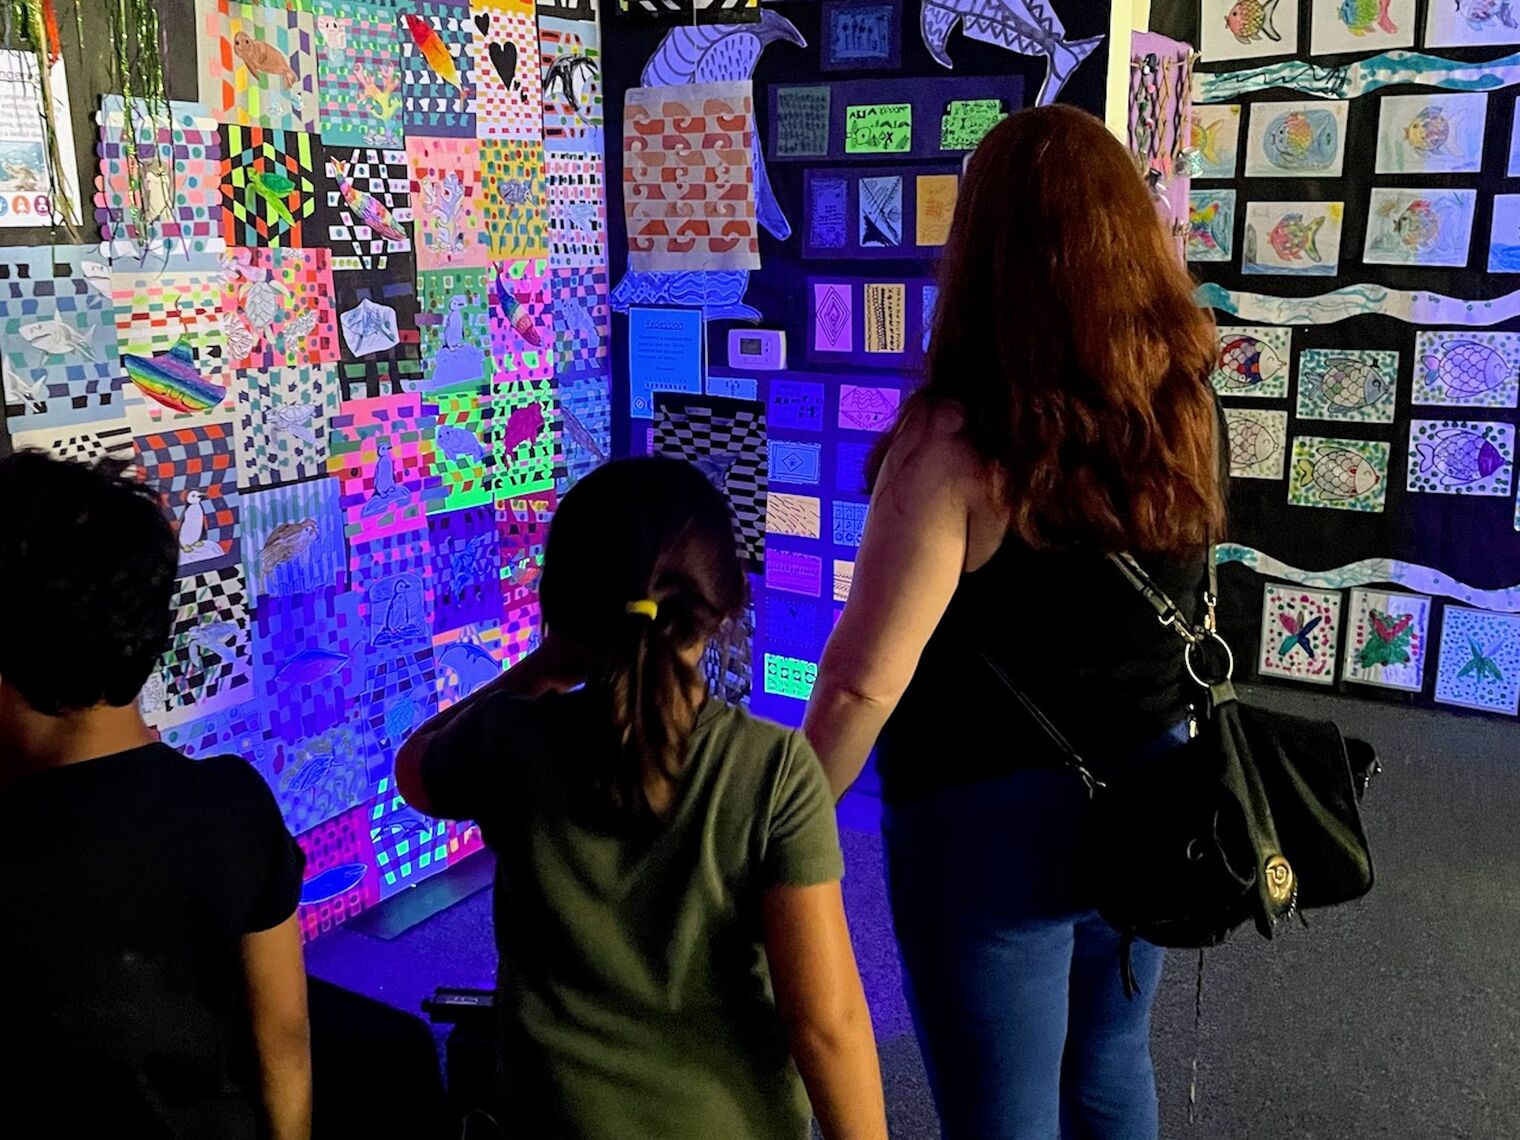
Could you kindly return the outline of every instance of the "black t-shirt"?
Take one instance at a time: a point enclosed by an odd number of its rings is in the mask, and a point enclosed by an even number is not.
[[[30,775],[0,795],[0,842],[5,850],[0,895],[0,1134],[25,1119],[17,1137],[253,1138],[260,1134],[256,1072],[242,986],[241,937],[283,923],[297,906],[304,860],[263,780],[244,760],[226,756],[194,762],[165,745],[155,744]]]

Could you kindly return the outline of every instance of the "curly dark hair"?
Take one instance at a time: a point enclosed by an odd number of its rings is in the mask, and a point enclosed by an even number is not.
[[[22,451],[0,460],[0,593],[11,605],[0,632],[0,682],[16,689],[32,708],[51,717],[105,703],[119,708],[134,701],[170,637],[178,552],[174,534],[154,491],[122,473],[126,465],[111,460],[88,464],[59,460],[39,451]]]

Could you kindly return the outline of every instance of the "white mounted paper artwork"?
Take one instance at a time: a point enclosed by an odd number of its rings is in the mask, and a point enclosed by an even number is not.
[[[1237,170],[1242,107],[1238,104],[1195,104],[1192,113],[1191,145],[1197,153],[1200,165],[1193,179],[1234,178]]]
[[[1509,45],[1520,43],[1520,17],[1516,14],[1514,0],[1432,0],[1428,5],[1424,43],[1425,48]]]
[[[1204,63],[1243,59],[1262,59],[1298,55],[1299,0],[1202,0],[1200,20],[1200,50]]]
[[[1470,189],[1403,189],[1373,188],[1371,196],[1363,261],[1369,264],[1398,264],[1457,267],[1467,266],[1477,191]]]
[[[1416,19],[1416,0],[1311,0],[1312,21],[1311,36],[1311,53],[1315,56],[1354,52],[1379,52],[1394,48],[1415,46]]]
[[[1343,169],[1348,105],[1347,101],[1316,101],[1312,102],[1269,102],[1252,104],[1247,134],[1245,172],[1248,177],[1340,177]]]
[[[1480,173],[1483,159],[1483,141],[1489,97],[1484,93],[1427,94],[1384,97],[1380,104],[1376,173]]]
[[[1244,274],[1274,274],[1308,276],[1332,276],[1338,271],[1344,207],[1342,202],[1252,202],[1247,205],[1241,268]]]

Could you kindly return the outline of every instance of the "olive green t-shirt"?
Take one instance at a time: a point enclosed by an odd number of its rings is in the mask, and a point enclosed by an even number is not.
[[[445,818],[475,818],[498,857],[495,908],[503,1034],[503,1107],[528,1136],[679,1140],[806,1140],[811,1112],[776,1013],[762,943],[761,896],[767,887],[835,882],[843,872],[832,797],[817,757],[801,735],[713,700],[704,705],[692,733],[687,764],[666,821],[633,827],[615,822],[588,797],[579,778],[595,739],[584,693],[528,700],[492,695],[459,714],[428,747],[421,771],[431,805]]]

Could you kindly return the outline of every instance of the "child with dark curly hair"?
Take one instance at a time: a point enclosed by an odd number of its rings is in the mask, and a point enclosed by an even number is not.
[[[6,840],[0,904],[8,932],[0,941],[0,1090],[8,1135],[38,1138],[111,1136],[295,1140],[309,1136],[311,1093],[305,979],[296,917],[303,861],[268,788],[253,768],[233,756],[193,761],[158,741],[138,711],[137,696],[169,640],[179,547],[154,493],[108,464],[83,465],[24,451],[0,461],[0,593],[10,604],[0,635],[0,812]]]

